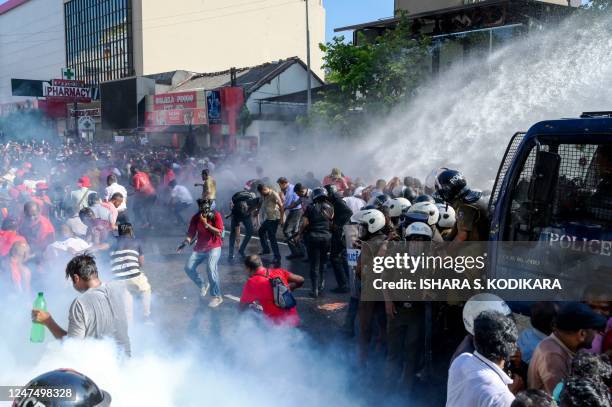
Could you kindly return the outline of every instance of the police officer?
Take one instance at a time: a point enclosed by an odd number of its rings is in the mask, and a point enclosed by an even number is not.
[[[330,291],[336,293],[346,293],[349,291],[348,284],[348,266],[346,256],[346,248],[342,236],[344,226],[349,223],[353,213],[344,200],[334,184],[330,184],[325,186],[330,201],[333,206],[334,212],[334,218],[332,226],[332,233],[330,259],[338,287]]]
[[[379,254],[381,248],[387,239],[384,229],[386,224],[386,220],[384,215],[381,211],[374,209],[366,209],[360,211],[353,216],[353,221],[358,224],[359,231],[358,236],[361,247],[361,254],[357,262],[356,273],[361,282],[361,287],[364,288],[364,281],[367,281],[372,276],[365,275],[371,270],[365,270],[366,263],[364,259],[370,259],[374,256]],[[358,306],[359,326],[359,356],[362,366],[367,363],[370,345],[374,330],[375,324],[378,328],[378,332],[385,332],[384,311],[384,302],[380,301],[360,301]]]
[[[385,377],[388,391],[395,391],[401,380],[401,389],[409,392],[413,391],[417,376],[422,365],[423,353],[425,349],[425,303],[418,301],[406,301],[401,298],[395,299],[391,296],[385,295],[385,309],[387,320],[387,352],[385,368]],[[405,239],[409,242],[424,242],[420,244],[427,244],[432,241],[433,235],[430,225],[420,222],[414,222],[407,226]],[[413,249],[409,247],[409,251],[421,252],[422,247],[417,244]]]
[[[58,369],[39,375],[24,386],[23,396],[16,399],[13,405],[17,407],[42,406],[60,406],[89,407],[106,407],[111,405],[111,398],[110,394],[100,388],[88,377],[76,371],[69,369]],[[43,389],[56,392],[50,397],[45,397],[42,391],[36,392],[37,389]]]
[[[488,240],[488,234],[489,222],[487,206],[482,197],[482,191],[470,189],[464,176],[461,172],[449,169],[445,169],[438,174],[435,181],[435,187],[440,197],[451,204],[455,210],[456,214],[456,226],[457,232],[453,241],[484,241]]]
[[[407,215],[412,215],[417,214],[426,216],[422,221],[428,225],[431,228],[434,242],[443,242],[444,240],[438,229],[437,224],[439,220],[440,216],[439,210],[437,206],[433,203],[429,201],[422,201],[416,203],[410,207],[407,211]],[[417,218],[412,220],[418,220]]]
[[[437,225],[439,231],[441,235],[445,241],[451,241],[454,237],[454,233],[456,222],[456,215],[455,211],[452,206],[447,203],[437,203],[436,206],[438,207],[440,215]]]
[[[328,254],[331,245],[332,235],[332,224],[335,216],[333,207],[328,201],[328,196],[327,191],[323,188],[319,187],[314,189],[312,193],[313,203],[308,206],[303,217],[298,239],[305,233],[307,234],[307,248],[310,266],[311,290],[310,296],[316,299],[320,295],[324,287],[324,272]]]

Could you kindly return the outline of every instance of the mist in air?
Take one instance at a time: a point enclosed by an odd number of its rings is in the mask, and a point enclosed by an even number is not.
[[[501,160],[511,137],[518,131],[527,131],[533,124],[544,120],[577,117],[584,111],[606,111],[612,109],[612,60],[612,19],[577,16],[567,20],[558,26],[531,33],[495,50],[490,56],[468,59],[456,63],[419,89],[418,95],[407,104],[399,107],[388,117],[372,117],[362,135],[349,140],[339,140],[327,134],[318,134],[314,143],[309,139],[299,146],[294,153],[285,151],[274,159],[267,155],[264,163],[281,176],[313,170],[317,176],[324,176],[333,167],[340,167],[348,176],[361,177],[371,184],[378,178],[389,179],[394,176],[415,176],[423,179],[435,168],[444,166],[462,170],[474,186],[483,189],[491,189]]]
[[[420,90],[416,98],[387,117],[372,119],[364,137],[347,140],[328,139],[324,133],[292,150],[286,147],[263,151],[258,158],[270,177],[300,175],[312,170],[320,178],[333,167],[340,167],[347,175],[371,182],[377,178],[412,175],[423,178],[435,167],[446,166],[463,170],[471,182],[482,189],[490,188],[509,139],[516,131],[525,131],[534,123],[542,120],[577,116],[584,110],[611,110],[612,46],[612,18],[588,20],[577,17],[550,31],[536,32],[498,49],[487,59],[470,60],[454,65]],[[0,315],[4,328],[0,341],[0,384],[22,385],[39,374],[56,368],[69,367],[81,371],[110,393],[116,406],[146,405],[167,406],[238,405],[261,406],[298,404],[312,406],[357,406],[367,404],[352,361],[354,341],[343,345],[320,346],[301,332],[267,327],[247,316],[238,317],[232,327],[216,336],[188,335],[174,343],[149,327],[131,326],[133,356],[129,361],[116,358],[116,350],[110,342],[48,341],[40,346],[29,342],[31,298],[21,298],[0,292]],[[47,275],[49,289],[45,292],[51,313],[65,327],[68,306],[76,293],[63,277],[63,265],[49,265]]]

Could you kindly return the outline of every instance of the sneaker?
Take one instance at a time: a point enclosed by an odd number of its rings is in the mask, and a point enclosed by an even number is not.
[[[200,295],[202,298],[206,297],[207,294],[209,289],[209,284],[207,283],[201,287],[201,290]]]
[[[209,303],[208,306],[212,308],[216,308],[217,307],[223,302],[223,298],[219,296],[217,297],[213,297]]]
[[[281,259],[279,258],[275,258],[272,263],[274,267],[278,267],[277,268],[281,266]]]

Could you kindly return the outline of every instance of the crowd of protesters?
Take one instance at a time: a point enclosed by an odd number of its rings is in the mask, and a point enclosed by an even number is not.
[[[1,282],[13,290],[28,293],[38,287],[36,279],[50,263],[67,264],[66,275],[81,294],[69,311],[70,328],[63,330],[46,311],[34,310],[31,318],[46,325],[55,336],[101,337],[111,333],[129,354],[126,322],[134,319],[132,295],[141,298],[143,321],[151,322],[151,287],[144,270],[145,261],[140,234],[157,235],[170,224],[187,232],[177,251],[194,246],[183,270],[197,286],[202,297],[211,296],[209,307],[218,308],[223,302],[219,263],[225,249],[229,265],[240,259],[246,271],[245,284],[240,301],[240,310],[257,310],[277,324],[299,327],[300,319],[292,292],[304,285],[304,277],[292,272],[307,262],[310,296],[315,299],[326,295],[326,270],[332,270],[336,285],[329,291],[349,302],[342,332],[348,338],[357,337],[358,360],[364,370],[383,360],[385,388],[391,392],[418,394],[418,384],[432,378],[432,358],[442,358],[447,382],[447,406],[610,406],[612,336],[609,301],[598,299],[584,303],[537,303],[532,306],[529,327],[519,331],[513,317],[503,300],[471,301],[464,305],[450,304],[432,307],[429,303],[391,300],[361,302],[362,255],[352,259],[353,247],[377,251],[388,241],[425,242],[485,240],[488,222],[483,193],[470,187],[459,171],[442,169],[424,183],[413,177],[374,180],[373,184],[349,177],[336,167],[319,180],[310,172],[301,177],[280,176],[274,183],[260,166],[244,181],[232,173],[232,185],[217,184],[216,175],[232,171],[207,159],[190,158],[168,148],[148,152],[112,149],[106,146],[55,146],[33,143],[5,143],[1,148],[0,204],[2,223],[0,234]],[[100,282],[97,269],[102,261],[109,266],[116,286]],[[123,305],[118,327],[104,315],[116,312],[120,301]],[[100,313],[97,328],[82,326],[91,313]],[[439,326],[431,327],[431,313],[444,316]],[[155,216],[157,207],[173,215],[164,219]],[[258,235],[260,251],[248,244],[253,235]],[[286,259],[281,256],[279,241],[290,248]],[[226,228],[229,233],[229,245],[223,245]],[[205,280],[198,271],[201,264],[206,270]],[[431,332],[446,340],[431,340]]]

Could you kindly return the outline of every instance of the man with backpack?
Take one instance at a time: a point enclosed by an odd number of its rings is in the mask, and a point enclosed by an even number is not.
[[[256,194],[249,190],[243,190],[234,194],[231,199],[232,206],[230,215],[231,219],[229,246],[228,262],[233,262],[234,258],[234,249],[237,237],[239,233],[241,222],[244,226],[245,230],[245,235],[239,247],[238,253],[241,258],[245,258],[245,250],[252,236],[253,232],[252,214],[258,205],[259,201]]]
[[[257,255],[250,255],[244,260],[245,269],[249,277],[244,287],[240,301],[240,306],[241,310],[245,310],[255,304],[260,306],[264,315],[276,324],[294,327],[299,325],[299,317],[292,291],[302,286],[304,282],[303,277],[293,274],[286,270],[278,268],[272,269],[264,268],[261,258]]]

